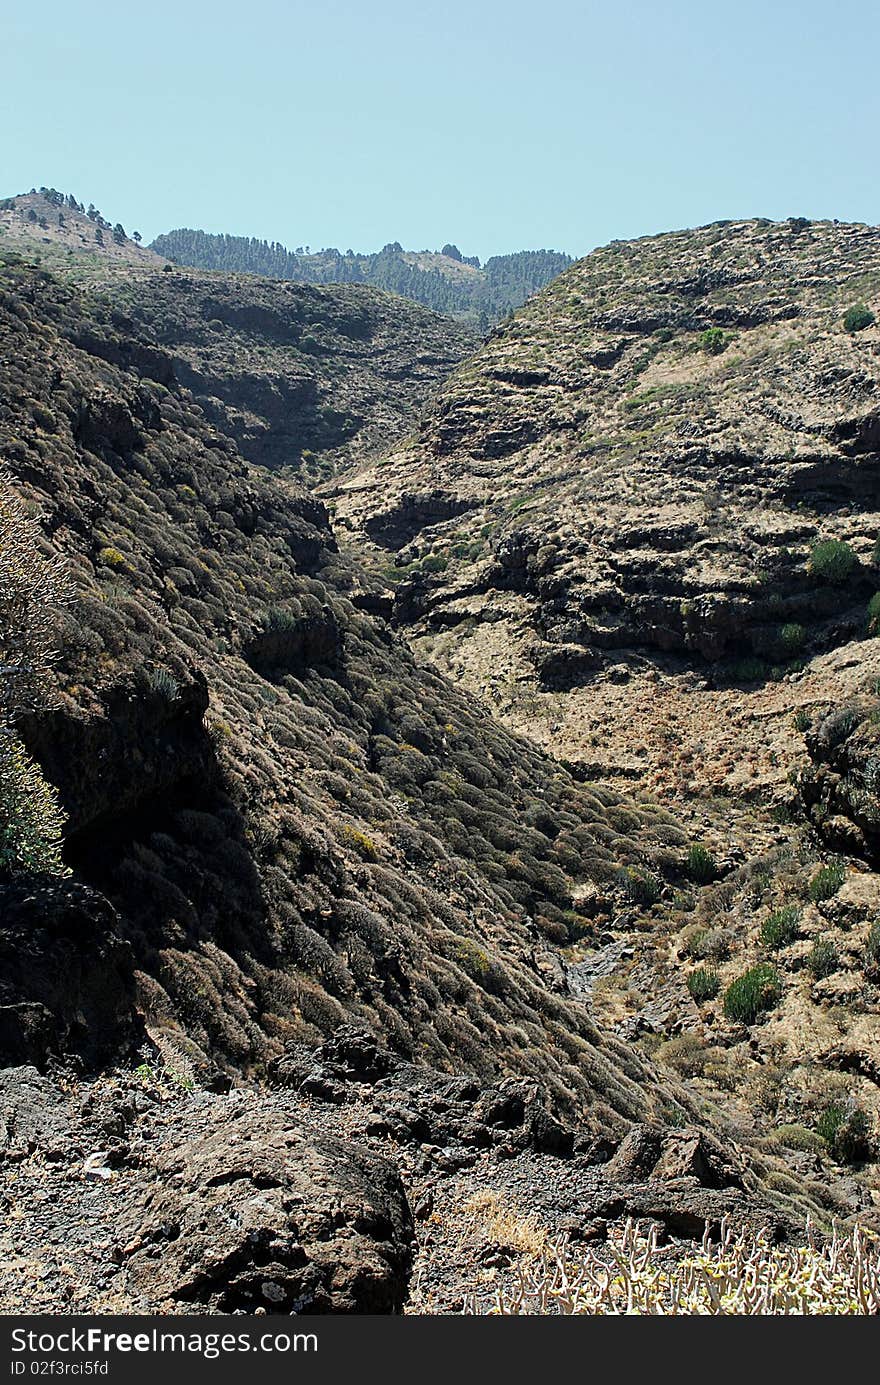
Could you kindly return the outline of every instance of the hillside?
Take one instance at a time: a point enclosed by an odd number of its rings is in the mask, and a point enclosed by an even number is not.
[[[726,1210],[790,1221],[792,1204],[759,1186],[775,1155],[747,1173],[705,1133],[694,1135],[707,1171],[683,1192],[650,1170],[679,1167],[675,1132],[707,1125],[678,1080],[596,1025],[566,979],[565,944],[595,932],[596,890],[623,903],[641,878],[675,881],[685,869],[688,838],[660,808],[578,780],[499,726],[437,673],[420,669],[391,630],[362,610],[360,570],[339,553],[324,507],[291,482],[248,466],[151,344],[95,311],[94,301],[7,253],[0,306],[4,379],[0,447],[30,513],[39,515],[45,551],[64,556],[74,591],[58,618],[52,706],[21,721],[26,744],[62,797],[71,880],[13,876],[3,887],[3,1055],[13,1065],[77,1060],[88,1073],[118,1065],[120,1075],[71,1099],[24,1067],[4,1079],[10,1148],[53,1148],[55,1195],[25,1253],[55,1267],[40,1278],[40,1303],[56,1305],[54,1284],[117,1305],[255,1304],[260,1289],[224,1278],[238,1251],[189,1290],[184,1266],[125,1251],[108,1277],[70,1227],[84,1224],[77,1182],[64,1181],[65,1163],[97,1138],[90,1121],[110,1121],[117,1175],[89,1216],[142,1220],[147,1203],[193,1227],[180,1247],[194,1255],[216,1159],[242,1158],[216,1145],[226,1088],[283,1087],[274,1110],[247,1106],[256,1148],[269,1148],[258,1121],[270,1119],[284,1168],[298,1146],[324,1169],[319,1186],[368,1187],[394,1242],[351,1252],[382,1262],[353,1301],[391,1306],[402,1301],[412,1232],[398,1173],[378,1159],[391,1129],[412,1191],[473,1167],[480,1147],[531,1160],[558,1209],[557,1158],[579,1147],[593,1208],[662,1207],[690,1228]],[[591,1172],[640,1121],[674,1133],[620,1159],[607,1173]],[[163,1171],[183,1156],[192,1172],[185,1209],[158,1191]],[[406,1120],[416,1132],[438,1126],[437,1159],[410,1163]],[[365,1064],[371,1074],[398,1073],[386,1098],[344,1086]],[[280,1246],[274,1273],[302,1289],[301,1262]],[[39,1159],[12,1173],[16,1200],[44,1176]],[[373,1140],[374,1155],[343,1154],[331,1130]],[[39,1227],[64,1238],[69,1268],[58,1267]],[[327,1283],[319,1236],[309,1273]],[[328,1302],[351,1305],[335,1277]],[[370,1058],[369,1034],[387,1055]]]
[[[136,330],[137,344],[128,349],[148,375],[153,352],[157,382],[167,385],[172,377],[191,390],[211,418],[234,438],[247,459],[267,466],[292,468],[312,483],[367,457],[390,440],[413,433],[423,401],[477,343],[471,328],[400,298],[363,286],[316,287],[268,282],[255,276],[180,271],[154,252],[54,200],[62,195],[49,191],[9,199],[0,208],[0,245],[33,257],[66,282],[93,294],[99,319],[115,322],[123,338]]]
[[[441,251],[407,251],[397,242],[387,244],[380,253],[364,254],[327,248],[313,253],[301,249],[292,252],[279,243],[179,228],[157,237],[152,243],[152,250],[178,264],[235,273],[252,273],[280,279],[317,284],[362,283],[393,292],[438,311],[472,322],[483,331],[522,303],[572,262],[569,255],[553,250],[524,251],[489,258],[482,267],[477,257],[464,257],[455,245],[445,245]]]
[[[701,899],[681,889],[649,934],[612,919],[605,947],[581,953],[596,1016],[716,1092],[723,1092],[809,1148],[823,1109],[846,1110],[877,1131],[879,1063],[876,917],[880,911],[872,725],[880,713],[880,646],[876,637],[880,562],[880,230],[860,225],[751,222],[718,225],[604,248],[572,267],[505,324],[453,375],[425,415],[417,441],[327,488],[336,507],[337,531],[371,568],[377,595],[421,658],[488,702],[501,721],[574,768],[582,778],[656,793],[701,843],[707,886]],[[770,988],[768,1013],[755,1012],[747,1045],[730,1039],[727,991],[755,968]],[[699,1025],[684,1033],[672,998],[685,983],[698,998]]]
[[[615,1246],[629,1215],[655,1222],[678,1255],[721,1222],[797,1240],[806,1215],[874,1220],[877,970],[871,923],[880,908],[880,877],[806,826],[852,813],[866,854],[873,821],[858,796],[870,781],[874,694],[836,730],[817,718],[797,821],[751,823],[725,839],[709,811],[599,780],[571,727],[560,759],[539,747],[543,697],[601,707],[619,672],[563,693],[542,691],[539,660],[497,718],[474,692],[482,679],[491,695],[527,641],[570,659],[575,637],[555,634],[572,590],[586,603],[588,582],[542,583],[552,527],[561,576],[578,571],[600,515],[636,543],[609,499],[578,512],[577,466],[612,496],[626,468],[609,445],[559,464],[574,436],[565,409],[609,418],[631,389],[621,373],[606,400],[593,396],[595,340],[638,342],[636,327],[584,326],[600,308],[567,307],[586,265],[571,268],[450,378],[408,447],[331,484],[342,525],[288,467],[264,469],[234,408],[246,346],[250,401],[295,333],[315,337],[329,401],[354,398],[362,372],[398,354],[414,407],[443,362],[411,375],[423,323],[429,356],[440,319],[364,287],[318,288],[140,266],[84,281],[0,247],[0,458],[9,471],[1,506],[71,587],[53,619],[58,655],[13,728],[61,799],[66,875],[35,872],[31,803],[46,804],[45,783],[7,754],[0,915],[0,1039],[5,1198],[0,1303],[110,1311],[399,1311],[454,1311],[494,1265],[509,1288],[535,1231]],[[793,898],[799,915],[772,955],[782,977],[760,983],[755,1012],[722,1008],[729,983],[765,957],[757,930]],[[352,441],[335,419],[321,435],[312,395],[287,398],[277,423],[333,456]],[[830,655],[839,658],[863,580],[852,572],[820,614]],[[606,658],[672,679],[662,660],[710,656],[643,640],[635,654],[613,641]],[[876,329],[840,336],[834,266],[827,353],[854,370]],[[871,235],[855,228],[819,229],[863,260]],[[857,541],[855,503],[831,500],[827,521]],[[842,475],[847,438],[871,440],[862,404],[835,445]],[[620,631],[642,608],[632,575],[619,603]],[[708,998],[690,980],[705,964],[726,987]],[[25,612],[47,602],[37,561]],[[637,495],[660,491],[661,452]],[[871,453],[856,446],[847,464],[871,475]],[[716,362],[681,351],[711,379]],[[524,736],[505,726],[528,706]],[[441,637],[456,625],[460,662]],[[388,356],[363,347],[384,332]],[[796,233],[749,227],[755,239]],[[733,533],[717,546],[732,565]]]
[[[847,331],[844,314],[864,300],[877,309],[880,290],[880,231],[860,226],[752,222],[723,225],[607,247],[576,264],[526,306],[453,375],[424,419],[416,445],[385,456],[333,492],[341,521],[368,546],[381,573],[394,577],[400,618],[437,642],[472,686],[488,687],[490,671],[507,712],[516,718],[515,694],[529,692],[538,736],[559,720],[553,746],[581,749],[599,727],[590,710],[601,711],[601,735],[589,760],[600,770],[621,770],[669,790],[684,767],[632,745],[633,698],[648,680],[655,710],[669,679],[691,678],[690,693],[769,695],[794,660],[828,657],[865,629],[865,606],[880,582],[873,546],[880,526],[877,419],[879,326]],[[840,571],[823,570],[813,546],[832,542],[851,546]],[[742,765],[709,764],[714,783],[742,784]],[[773,777],[759,758],[754,779],[765,788]]]
[[[121,223],[112,224],[90,203],[88,208],[71,194],[64,194],[55,189],[43,188],[3,199],[0,203],[0,244],[12,248],[22,247],[31,254],[36,247],[45,247],[44,254],[51,256],[55,263],[87,281],[94,276],[111,277],[141,269],[161,269],[167,262],[165,258],[142,244],[136,231],[129,237]]]

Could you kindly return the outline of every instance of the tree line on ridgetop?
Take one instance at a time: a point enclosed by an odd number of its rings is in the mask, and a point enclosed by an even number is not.
[[[477,257],[466,257],[451,243],[438,252],[446,258],[469,267],[473,273],[451,275],[430,262],[424,268],[410,262],[399,242],[391,242],[375,254],[363,254],[330,248],[312,252],[305,246],[292,251],[279,242],[178,228],[156,238],[150,248],[175,262],[197,268],[258,275],[313,284],[360,283],[390,291],[444,313],[473,320],[484,329],[516,307],[572,263],[570,255],[554,250],[523,251],[489,258],[483,266]]]

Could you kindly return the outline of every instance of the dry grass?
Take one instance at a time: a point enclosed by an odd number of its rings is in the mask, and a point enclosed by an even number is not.
[[[493,1190],[483,1190],[471,1197],[462,1207],[467,1237],[479,1236],[479,1238],[529,1259],[545,1256],[549,1250],[548,1232],[533,1214],[522,1214],[505,1202],[501,1194]]]

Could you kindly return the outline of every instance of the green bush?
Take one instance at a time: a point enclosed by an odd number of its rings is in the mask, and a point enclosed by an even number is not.
[[[814,903],[825,902],[835,895],[843,883],[845,876],[845,871],[842,864],[836,862],[821,868],[811,880],[807,889],[810,900]]]
[[[755,657],[746,656],[733,662],[730,667],[731,678],[735,681],[749,683],[762,681],[767,678],[768,672],[767,664],[762,660]]]
[[[817,1132],[826,1142],[834,1158],[840,1163],[853,1164],[867,1161],[873,1154],[870,1123],[867,1114],[853,1102],[841,1103],[832,1103],[824,1110],[817,1123]]]
[[[795,712],[794,719],[795,729],[801,733],[805,732],[811,725],[812,719],[808,710],[804,708],[800,708]]]
[[[862,330],[872,325],[876,320],[875,315],[863,302],[850,306],[844,316],[843,323],[845,330],[851,333]]]
[[[723,1003],[724,1013],[729,1019],[747,1024],[753,1023],[760,1013],[773,1007],[781,997],[782,989],[780,978],[772,966],[762,963],[753,967],[732,982],[726,990]]]
[[[703,844],[695,844],[689,849],[686,866],[687,872],[690,878],[697,883],[710,883],[716,879],[717,873],[717,865],[713,855]]]
[[[802,651],[806,641],[806,629],[798,623],[788,623],[781,627],[779,635],[779,647],[784,656],[792,659]]]
[[[880,965],[880,921],[872,923],[865,945],[865,954],[866,962],[869,966],[874,967]]]
[[[713,999],[717,996],[720,989],[720,980],[718,972],[714,968],[700,967],[691,972],[688,976],[686,983],[690,994],[696,1003],[702,1003]]]
[[[263,615],[263,626],[266,632],[274,634],[286,634],[297,630],[301,626],[300,614],[280,606],[272,606]]]
[[[858,558],[848,543],[834,539],[820,541],[813,545],[808,565],[810,574],[822,582],[833,584],[842,584],[849,580],[859,564]]]
[[[699,341],[700,348],[708,354],[721,354],[727,347],[731,338],[719,327],[714,327],[705,330],[700,334]]]
[[[631,903],[647,906],[656,903],[660,896],[660,886],[656,878],[647,872],[630,867],[624,867],[617,871],[615,878],[617,883],[621,886],[626,897]]]
[[[0,727],[0,873],[9,875],[30,874],[69,874],[61,859],[62,836],[65,818],[54,789],[48,784],[38,766],[27,754],[19,738],[7,728]]]
[[[880,591],[870,598],[867,608],[866,630],[869,635],[877,635],[880,631]]]
[[[785,1124],[775,1129],[772,1133],[771,1138],[773,1143],[799,1152],[823,1154],[827,1152],[827,1142],[817,1133],[800,1124]]]
[[[762,943],[773,950],[778,950],[790,944],[799,934],[800,910],[796,905],[787,905],[771,913],[763,923],[760,933]]]
[[[814,978],[818,980],[830,975],[838,968],[839,958],[837,949],[831,941],[826,939],[819,939],[815,943],[807,959],[807,965]]]

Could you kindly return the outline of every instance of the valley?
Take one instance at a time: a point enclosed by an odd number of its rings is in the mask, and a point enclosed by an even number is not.
[[[5,1311],[16,1311],[23,1284],[40,1311],[453,1312],[509,1286],[551,1239],[602,1255],[626,1241],[628,1218],[653,1225],[673,1264],[724,1222],[797,1245],[807,1219],[880,1228],[880,780],[880,645],[875,627],[880,576],[880,231],[828,222],[733,222],[608,246],[573,264],[481,340],[471,326],[366,284],[307,284],[176,266],[123,234],[96,241],[89,215],[29,193],[0,209],[0,453],[15,524],[28,526],[37,575],[22,601],[39,604],[41,563],[65,574],[39,700],[16,710],[11,731],[59,797],[66,873],[25,869],[9,806],[0,916]],[[41,1209],[23,1238],[15,1226],[29,1198]],[[100,1237],[72,1233],[95,1217]]]

